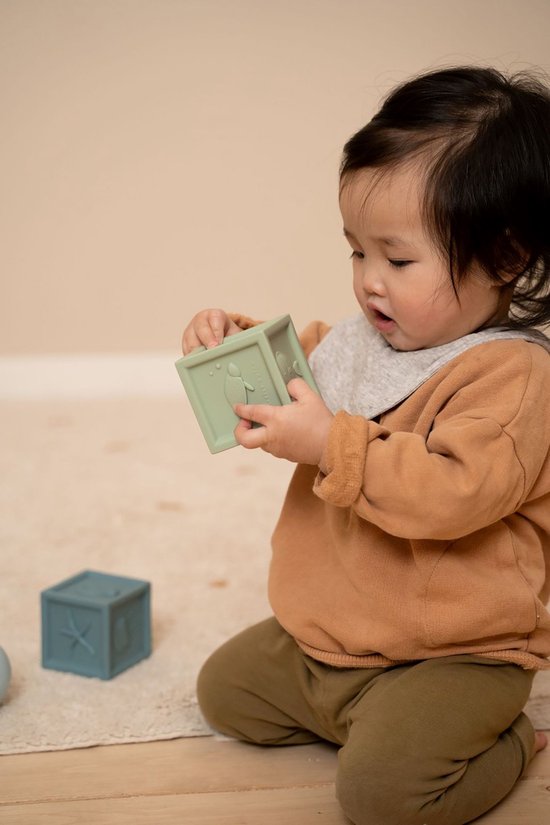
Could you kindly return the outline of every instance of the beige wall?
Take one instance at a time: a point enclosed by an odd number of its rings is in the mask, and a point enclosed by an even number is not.
[[[346,245],[342,237],[336,198],[337,170],[341,148],[347,137],[369,118],[384,92],[410,74],[436,66],[473,61],[512,70],[538,65],[549,72],[550,0],[188,0],[0,0],[0,71],[2,124],[0,130],[0,354],[178,349],[182,324],[202,306],[218,305],[266,318],[290,311],[299,327],[315,316],[332,321],[354,310]]]

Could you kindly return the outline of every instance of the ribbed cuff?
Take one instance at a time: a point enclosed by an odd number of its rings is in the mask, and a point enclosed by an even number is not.
[[[343,507],[350,506],[357,498],[362,488],[366,453],[368,442],[368,420],[360,416],[353,416],[343,411],[338,411],[334,417],[329,434],[326,447],[320,461],[320,471],[314,485],[314,493],[322,499],[334,505]]]

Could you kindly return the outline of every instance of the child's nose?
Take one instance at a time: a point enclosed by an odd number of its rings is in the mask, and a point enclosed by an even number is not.
[[[365,261],[365,265],[362,274],[362,280],[363,288],[368,294],[383,295],[385,292],[385,288],[383,279],[380,273],[379,266]]]

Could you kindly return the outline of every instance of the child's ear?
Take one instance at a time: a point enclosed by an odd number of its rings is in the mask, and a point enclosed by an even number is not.
[[[500,269],[498,274],[502,282],[502,286],[507,289],[512,287],[514,282],[518,279],[523,271],[523,267],[520,272]]]
[[[525,272],[531,263],[531,256],[522,245],[510,229],[506,229],[498,251],[498,273],[504,285],[510,285]]]

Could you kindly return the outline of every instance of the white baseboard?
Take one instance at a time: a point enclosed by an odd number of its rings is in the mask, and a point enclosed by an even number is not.
[[[174,365],[178,355],[170,352],[148,352],[150,353],[53,355],[22,355],[0,357],[0,399],[27,399],[31,400],[63,398],[111,398],[135,396],[180,396],[184,391]]]

